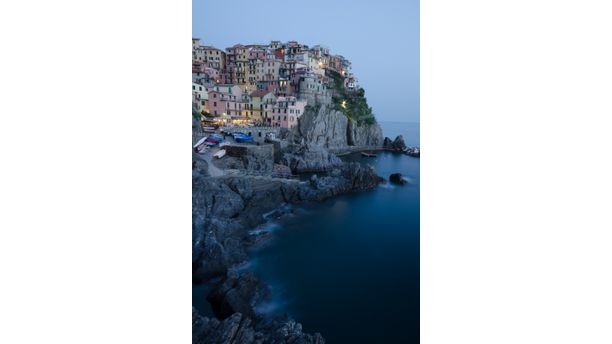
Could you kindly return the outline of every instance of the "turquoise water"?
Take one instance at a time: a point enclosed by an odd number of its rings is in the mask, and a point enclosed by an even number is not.
[[[391,173],[400,172],[411,182],[406,186],[383,185],[371,191],[339,197],[322,203],[303,206],[299,214],[282,220],[272,240],[252,253],[254,271],[272,288],[272,301],[259,306],[259,311],[277,314],[287,313],[302,323],[306,332],[321,332],[329,343],[419,343],[419,182],[419,159],[395,153],[382,152],[375,158],[365,158],[356,153],[344,159],[374,165],[379,175],[388,178]],[[392,138],[401,133],[409,146],[419,145],[418,123],[381,123],[384,135]]]

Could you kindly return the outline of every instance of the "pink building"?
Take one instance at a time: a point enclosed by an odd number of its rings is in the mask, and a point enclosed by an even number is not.
[[[232,116],[240,116],[240,109],[238,105],[239,100],[236,95],[234,95],[210,89],[208,91],[208,103],[209,113],[219,116],[226,114]]]
[[[278,97],[275,103],[265,104],[264,111],[264,118],[267,123],[274,127],[291,128],[295,127],[298,123],[298,119],[303,113],[306,105],[306,101],[297,100],[296,97],[291,96],[289,97]]]

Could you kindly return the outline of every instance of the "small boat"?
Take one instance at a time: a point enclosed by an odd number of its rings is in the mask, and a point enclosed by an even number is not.
[[[361,155],[367,157],[376,157],[376,154],[373,153],[361,152]]]
[[[337,153],[336,156],[339,157],[350,155],[352,153],[349,151],[347,152]]]
[[[194,148],[196,153],[199,153],[204,150],[207,137],[204,137],[200,139],[193,147]]]
[[[239,143],[244,142],[251,142],[253,141],[253,137],[243,134],[234,134],[234,137],[235,141]]]
[[[202,138],[192,147],[196,148],[202,144],[206,141],[207,137],[204,137]]]
[[[226,154],[226,150],[222,149],[223,150],[220,150],[213,155],[213,157],[217,158],[218,159],[222,158]]]
[[[210,146],[210,144],[215,145],[219,144],[220,140],[216,139],[212,137],[208,137],[207,139],[206,137],[206,141]]]
[[[204,132],[210,133],[214,133],[216,130],[216,128],[211,126],[205,126],[203,129]]]

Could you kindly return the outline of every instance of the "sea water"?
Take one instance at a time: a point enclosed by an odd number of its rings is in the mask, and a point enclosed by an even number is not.
[[[306,333],[320,332],[330,344],[341,343],[419,343],[419,196],[420,188],[419,159],[397,153],[381,152],[374,158],[366,158],[357,153],[343,159],[375,166],[378,174],[388,179],[391,173],[401,172],[410,183],[403,186],[384,184],[371,191],[342,196],[318,204],[304,205],[301,214],[283,219],[270,242],[250,253],[257,262],[253,267],[258,276],[272,288],[272,299],[259,308],[262,312],[287,313],[301,323]],[[401,133],[408,146],[419,146],[419,123],[381,123],[384,135],[393,139]]]

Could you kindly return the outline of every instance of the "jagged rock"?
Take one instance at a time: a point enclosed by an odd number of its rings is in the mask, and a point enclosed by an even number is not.
[[[319,146],[306,144],[302,144],[300,145],[293,145],[287,148],[281,159],[281,163],[289,167],[293,173],[316,172],[322,172],[327,171],[342,165],[342,160],[324,148]]]
[[[238,274],[234,271],[230,271],[226,279],[212,289],[207,297],[216,316],[223,319],[237,312],[241,313],[251,318],[255,318],[254,306],[258,301],[262,301],[264,296],[267,294],[267,290],[263,284],[258,280],[252,272],[246,272],[242,274]]]
[[[257,149],[260,148],[254,146],[249,149],[245,149],[243,154],[240,156],[233,156],[227,155],[221,159],[214,159],[214,164],[221,169],[234,169],[250,171],[267,172],[272,172],[274,165],[272,150]]]
[[[383,148],[387,149],[388,150],[404,152],[407,148],[402,135],[398,135],[395,140],[391,141],[392,140],[387,137],[385,137],[383,144]]]
[[[391,148],[392,146],[393,141],[388,137],[385,137],[383,143],[383,148]]]
[[[208,163],[203,159],[195,153],[193,153],[192,156],[192,176],[195,177],[204,177],[209,176],[208,165]]]
[[[297,323],[293,320],[289,319],[282,321],[276,321],[271,325],[266,328],[257,328],[252,319],[240,313],[235,313],[221,321],[213,318],[204,317],[199,314],[195,308],[192,308],[192,343],[195,344],[309,344],[325,344],[325,340],[318,332],[313,335],[303,333],[301,324]]]
[[[401,173],[395,173],[391,174],[389,179],[391,183],[403,185],[407,183],[407,182],[403,177]]]
[[[195,308],[192,308],[192,344],[235,344],[258,343],[263,343],[264,335],[253,328],[252,321],[248,318],[239,313],[234,314],[222,321],[213,318],[203,317],[199,314]]]

